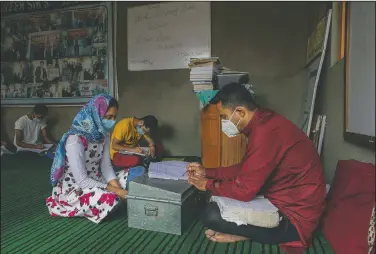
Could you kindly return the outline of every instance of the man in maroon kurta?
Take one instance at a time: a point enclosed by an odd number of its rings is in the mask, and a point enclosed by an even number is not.
[[[270,233],[269,237],[279,238],[265,240],[265,243],[278,243],[287,253],[300,253],[311,244],[311,237],[318,224],[325,207],[325,184],[319,157],[311,140],[297,127],[290,121],[278,114],[270,110],[258,108],[247,88],[241,85],[232,84],[223,88],[210,103],[216,104],[222,119],[222,130],[229,136],[237,135],[237,130],[248,137],[247,149],[241,163],[233,166],[213,169],[205,169],[197,163],[193,163],[188,166],[189,182],[201,190],[207,190],[213,195],[226,197],[242,201],[251,201],[257,194],[264,195],[272,204],[278,208],[280,213],[292,227],[290,235],[297,235],[289,238],[283,238],[284,231],[280,229],[279,233]],[[264,240],[272,229],[265,229],[249,226],[249,232],[256,232],[247,234],[247,227],[239,226],[243,235],[235,235],[230,232],[219,232],[212,229],[206,231],[207,237],[212,240],[219,242],[232,242],[246,239],[255,235],[263,234]],[[204,215],[210,217],[211,210]],[[214,225],[222,223],[214,221]],[[232,229],[233,225],[228,224]]]

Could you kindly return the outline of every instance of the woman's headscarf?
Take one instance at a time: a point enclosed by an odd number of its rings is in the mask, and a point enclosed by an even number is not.
[[[70,128],[69,131],[64,134],[58,144],[53,162],[51,169],[51,173],[50,178],[54,186],[63,175],[65,167],[66,157],[65,144],[67,139],[69,135],[76,135],[84,137],[88,142],[93,143],[99,143],[104,140],[105,136],[107,135],[105,130],[102,125],[102,120],[104,116],[107,111],[109,103],[113,98],[109,95],[105,94],[100,94],[89,100],[89,101],[79,112],[74,119]]]

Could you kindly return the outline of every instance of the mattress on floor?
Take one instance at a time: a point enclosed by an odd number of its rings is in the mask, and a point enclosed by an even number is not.
[[[204,229],[200,221],[194,222],[190,228],[181,236],[129,228],[127,216],[126,206],[122,207],[107,219],[99,224],[95,224],[84,218],[65,218],[51,217],[48,213],[45,200],[51,193],[52,187],[49,181],[49,172],[52,162],[49,158],[37,156],[25,156],[15,155],[13,156],[3,156],[1,160],[1,238],[1,253],[89,253],[125,253],[136,254],[161,253],[180,254],[191,253],[240,254],[244,253],[255,254],[283,254],[282,250],[276,245],[261,244],[250,240],[236,243],[221,244],[212,242],[205,238]],[[333,252],[329,244],[319,231],[313,239],[313,246],[306,251],[307,254],[332,254]]]

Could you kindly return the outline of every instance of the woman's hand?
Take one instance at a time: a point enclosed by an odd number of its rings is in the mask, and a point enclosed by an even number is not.
[[[125,200],[126,198],[127,193],[128,195],[128,191],[123,189],[119,189],[117,193],[116,193],[120,198]]]
[[[155,155],[155,146],[150,146],[149,149],[148,155],[152,157],[156,156]]]
[[[124,189],[112,186],[113,185],[108,184],[106,188],[107,190],[116,194],[122,199],[126,199],[126,195],[128,194],[128,191]]]
[[[132,149],[134,153],[138,153],[143,154],[143,150],[139,147],[136,147]]]
[[[114,179],[110,181],[109,180],[108,184],[114,187],[122,189],[121,188],[121,187],[120,183],[118,179]]]

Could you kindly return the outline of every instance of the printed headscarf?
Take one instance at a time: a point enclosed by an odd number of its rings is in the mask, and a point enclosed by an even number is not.
[[[107,134],[105,130],[102,125],[102,120],[104,116],[107,111],[109,103],[113,97],[109,95],[105,94],[100,94],[89,100],[89,101],[79,112],[74,119],[70,128],[68,132],[63,135],[57,146],[55,155],[51,169],[51,173],[50,178],[52,184],[55,185],[59,180],[63,176],[65,167],[66,159],[65,143],[69,135],[77,135],[85,138],[88,142],[93,143],[99,143],[103,141]]]

